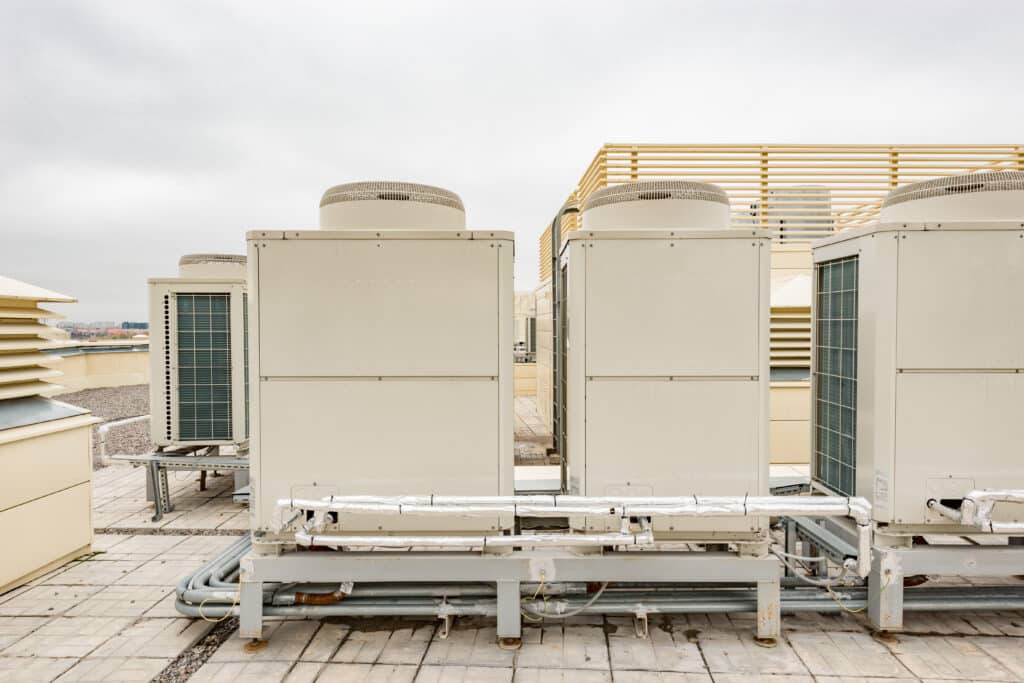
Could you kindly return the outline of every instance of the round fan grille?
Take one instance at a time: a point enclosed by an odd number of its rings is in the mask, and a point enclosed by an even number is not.
[[[464,206],[459,196],[445,189],[422,184],[387,181],[368,181],[343,184],[329,188],[324,194],[320,203],[321,208],[331,204],[350,201],[409,201],[439,205],[464,211]]]
[[[585,200],[583,211],[601,206],[625,202],[666,199],[678,199],[716,202],[729,205],[728,195],[718,186],[708,183],[680,180],[666,180],[662,181],[645,181],[609,186],[595,191]]]

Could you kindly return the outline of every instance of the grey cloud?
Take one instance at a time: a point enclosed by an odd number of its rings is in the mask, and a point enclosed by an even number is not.
[[[181,252],[244,250],[244,231],[258,227],[313,227],[322,188],[351,178],[400,178],[441,184],[463,195],[471,225],[516,230],[518,287],[536,285],[537,237],[603,141],[711,142],[762,141],[820,142],[1003,142],[1021,139],[1019,27],[1024,14],[1018,2],[750,2],[413,3],[97,2],[6,2],[0,15],[0,273],[79,296],[82,302],[67,312],[76,319],[145,319],[145,277],[172,273]]]

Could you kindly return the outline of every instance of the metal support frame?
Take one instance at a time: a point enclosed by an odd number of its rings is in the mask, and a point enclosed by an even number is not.
[[[693,582],[755,585],[757,595],[757,638],[776,639],[780,632],[781,593],[781,565],[775,557],[743,557],[727,552],[627,552],[587,555],[578,555],[562,550],[548,552],[536,550],[497,555],[455,551],[373,552],[352,551],[332,552],[289,552],[278,555],[249,554],[241,559],[240,636],[251,638],[262,638],[264,584],[273,583],[335,583],[342,577],[357,584],[389,582],[455,582],[494,583],[497,595],[497,636],[502,639],[521,638],[521,584],[539,582],[640,582],[663,583]],[[438,607],[438,618],[445,617],[443,604]]]
[[[850,530],[833,520],[825,518],[793,517],[788,519],[788,523],[792,525],[795,537],[791,538],[787,534],[787,552],[795,553],[797,540],[816,549],[816,555],[826,557],[836,564],[841,565],[847,558],[855,558],[859,556],[856,531]]]
[[[925,546],[895,547],[873,546],[872,571],[869,575],[869,618],[873,627],[880,630],[900,630],[903,626],[904,577],[922,574],[968,577],[998,577],[1024,574],[1024,546],[1016,545],[999,546],[977,545],[958,545],[954,546],[929,545]]]
[[[912,545],[912,537],[877,533],[871,549],[871,569],[868,575],[867,612],[871,624],[876,630],[902,630],[906,598],[903,578],[916,575],[930,575],[972,577],[1000,577],[1024,574],[1024,546],[1011,541],[1007,546],[977,545]],[[856,539],[841,519],[787,518],[787,552],[795,552],[794,536],[805,544],[803,554],[826,557],[837,564],[857,553]],[[951,538],[958,538],[962,536],[945,534]]]
[[[112,460],[127,462],[143,465],[147,468],[147,493],[151,486],[153,492],[154,514],[151,521],[159,521],[165,513],[174,511],[174,506],[170,496],[167,470],[197,470],[203,472],[210,470],[248,471],[249,463],[247,458],[223,456],[189,456],[151,453],[140,455],[120,455],[112,456]]]

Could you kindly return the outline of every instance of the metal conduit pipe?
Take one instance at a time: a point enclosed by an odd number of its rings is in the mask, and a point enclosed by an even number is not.
[[[107,422],[101,425],[97,429],[98,445],[98,456],[99,464],[106,467],[110,462],[107,451],[107,435],[111,429],[151,419],[149,414],[120,419]]]
[[[494,597],[497,591],[493,585],[481,584],[453,584],[356,584],[347,599],[351,601],[370,598],[449,598],[472,597]],[[581,582],[576,584],[558,583],[546,583],[543,587],[545,593],[550,595],[583,594],[587,591],[586,584]],[[271,605],[289,605],[295,603],[294,597],[297,587],[288,587],[273,592]],[[541,585],[535,583],[523,583],[520,591],[524,595],[533,595]],[[303,588],[312,592],[323,592],[332,586],[324,584],[303,584]]]
[[[490,597],[471,600],[428,600],[404,598],[385,600],[346,600],[337,604],[319,606],[303,605],[263,607],[265,616],[320,618],[327,616],[496,616],[496,601]],[[585,614],[633,615],[639,613],[705,613],[754,612],[757,606],[756,594],[753,590],[733,591],[734,595],[696,593],[691,595],[644,595],[622,600],[604,597],[581,610]],[[1024,593],[984,595],[928,595],[936,589],[907,592],[904,597],[904,609],[914,611],[973,610],[997,609],[1004,610],[1024,609]],[[806,595],[807,591],[790,589],[782,593],[781,611],[785,613],[808,612],[832,613],[847,609],[862,609],[867,603],[866,595],[850,595],[840,602],[822,591],[814,591],[814,595]],[[176,609],[186,616],[212,618],[238,614],[238,606],[230,604],[203,605],[201,615],[198,605],[185,603],[178,599]],[[588,602],[585,597],[548,601],[547,608],[552,616],[582,607]],[[544,609],[543,602],[534,600],[535,611]]]
[[[241,557],[245,555],[251,547],[251,539],[247,536],[242,536],[212,561],[203,567],[195,574],[188,578],[188,589],[198,584],[215,586],[226,589],[233,589],[237,588],[237,582],[233,583],[226,580],[225,575],[229,576],[238,570]]]

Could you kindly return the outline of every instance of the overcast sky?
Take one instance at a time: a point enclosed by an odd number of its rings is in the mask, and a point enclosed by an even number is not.
[[[462,195],[470,227],[513,229],[517,237],[517,290],[537,285],[537,238],[603,142],[1015,142],[1024,140],[1024,1],[764,2],[324,2],[61,2],[3,0],[0,17],[0,273],[76,296],[81,303],[63,309],[73,320],[146,319],[145,278],[173,274],[182,252],[244,252],[244,231],[255,228],[315,228],[320,194],[329,185],[359,179],[400,179],[439,184]]]

